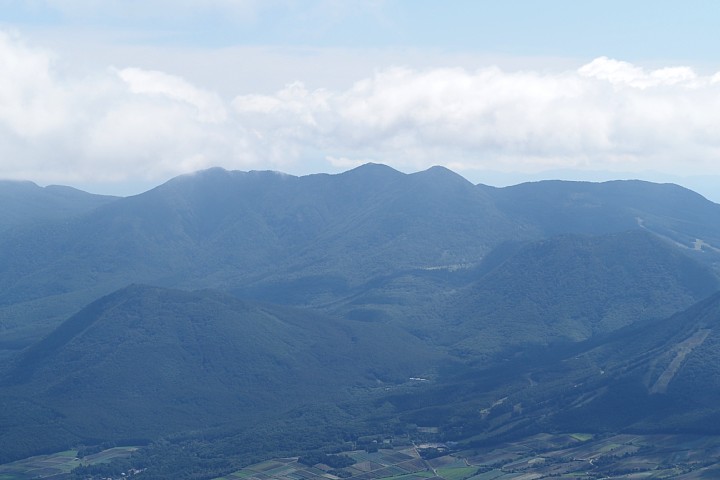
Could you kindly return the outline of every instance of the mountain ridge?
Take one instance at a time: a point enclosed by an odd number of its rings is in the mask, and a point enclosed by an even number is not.
[[[6,327],[24,323],[31,333],[33,321],[45,329],[91,300],[133,282],[191,289],[220,288],[230,291],[281,288],[289,282],[306,286],[304,304],[323,305],[378,277],[412,269],[476,264],[502,243],[537,240],[561,233],[602,234],[642,228],[685,247],[688,254],[720,271],[720,207],[680,187],[628,182],[595,184],[571,182],[526,184],[502,189],[474,185],[442,166],[406,175],[384,165],[368,164],[337,175],[318,174],[299,177],[272,172],[239,172],[216,168],[177,177],[140,195],[116,199],[59,224],[43,225],[0,236],[0,311]],[[54,317],[47,315],[50,303],[61,306]],[[627,198],[636,198],[628,208],[620,204]],[[679,219],[685,207],[692,213]],[[267,298],[280,304],[278,296]]]
[[[0,180],[0,234],[13,229],[28,227],[44,222],[61,222],[86,213],[100,206],[115,201],[119,197],[92,194],[68,186],[50,185],[42,188],[33,182],[25,181]]]

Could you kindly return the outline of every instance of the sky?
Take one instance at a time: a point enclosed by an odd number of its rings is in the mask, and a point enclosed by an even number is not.
[[[720,1],[513,0],[494,1],[364,0],[0,0],[0,178],[69,185],[96,193],[136,194],[177,175],[215,166],[243,170],[276,170],[298,175],[321,172],[337,173],[368,162],[384,163],[407,173],[442,164],[474,182],[500,186],[547,178],[599,181],[632,178],[683,184],[720,203]]]

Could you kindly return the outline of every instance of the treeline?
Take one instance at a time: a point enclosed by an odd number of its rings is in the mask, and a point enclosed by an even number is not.
[[[352,465],[356,463],[356,461],[347,455],[339,455],[327,454],[319,452],[314,452],[305,455],[299,458],[298,462],[308,466],[313,466],[319,464],[323,464],[335,469],[341,469]]]
[[[221,432],[169,437],[139,449],[128,459],[117,460],[103,465],[76,468],[72,473],[72,480],[84,480],[91,477],[97,478],[118,477],[132,469],[142,470],[142,480],[158,480],[170,478],[181,480],[202,480],[216,478],[270,458],[299,456],[308,462],[316,459],[316,463],[327,463],[330,467],[338,470],[350,465],[349,458],[335,453],[352,448],[354,439],[384,431],[394,423],[385,417],[367,418],[374,405],[368,404],[345,410],[336,405],[304,407],[283,418],[263,424],[243,432]]]

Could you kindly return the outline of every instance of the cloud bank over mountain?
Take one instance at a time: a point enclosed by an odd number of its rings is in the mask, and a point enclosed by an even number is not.
[[[29,43],[17,33],[1,32],[0,41],[0,148],[4,152],[0,167],[0,178],[30,178],[39,182],[118,181],[128,178],[158,179],[215,165],[239,169],[268,168],[300,172],[308,164],[329,169],[372,161],[386,163],[400,169],[415,170],[441,163],[462,172],[483,169],[530,172],[567,168],[626,171],[654,170],[672,174],[719,174],[720,139],[714,134],[720,119],[720,73],[700,74],[690,67],[674,65],[653,69],[602,56],[570,70],[506,70],[490,65],[479,69],[390,67],[380,69],[344,88],[311,88],[296,80],[273,94],[242,92],[230,99],[175,74],[127,65],[109,65],[103,70],[80,74],[71,69],[59,53]]]

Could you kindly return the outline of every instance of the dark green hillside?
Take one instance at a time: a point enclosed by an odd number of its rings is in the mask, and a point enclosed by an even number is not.
[[[191,479],[189,472],[216,472],[216,476],[233,470],[229,464],[235,457],[242,464],[253,458],[253,446],[284,456],[291,456],[324,446],[323,440],[332,440],[336,446],[362,435],[408,431],[425,439],[427,434],[417,432],[416,426],[434,427],[439,432],[435,438],[442,441],[453,441],[458,450],[481,448],[543,432],[603,434],[630,433],[689,433],[720,434],[718,398],[720,391],[717,329],[720,325],[720,294],[716,294],[685,311],[666,319],[637,323],[608,335],[600,335],[584,342],[555,344],[549,347],[507,349],[498,363],[473,362],[447,363],[428,381],[399,385],[382,391],[382,397],[321,410],[301,409],[284,421],[267,423],[252,431],[202,442],[185,441],[155,444],[138,461],[150,460],[151,478],[168,478],[169,473]],[[574,451],[567,449],[560,458],[570,458]],[[532,451],[521,454],[526,459],[536,456]],[[530,448],[545,445],[533,441]]]
[[[440,167],[409,175],[402,175],[381,190],[367,193],[364,188],[376,180],[365,178],[366,170],[375,175],[377,170],[388,168],[375,165],[367,165],[335,177],[323,177],[327,184],[319,188],[332,193],[331,183],[342,182],[342,188],[359,192],[360,196],[351,203],[352,209],[337,217],[313,239],[290,257],[287,265],[257,281],[241,282],[237,291],[244,295],[259,296],[275,302],[324,305],[356,294],[391,277],[428,269],[449,269],[476,264],[493,248],[507,238],[524,238],[522,227],[496,210],[491,197],[456,174]]]
[[[681,253],[675,246],[646,232],[638,230],[595,237],[562,236],[529,244],[468,286],[447,308],[459,338],[464,338],[456,346],[462,350],[481,350],[487,343],[501,345],[587,339],[598,333],[605,333],[638,321],[663,318],[707,296],[718,288],[718,278],[706,267],[702,266]]]
[[[647,431],[671,431],[720,434],[720,408],[716,400],[720,394],[720,294],[716,294],[690,308],[661,322],[632,329],[578,357],[574,363],[599,366],[610,375],[613,381],[603,388],[598,388],[595,382],[588,382],[588,388],[595,388],[593,395],[583,402],[575,402],[573,408],[555,414],[556,422],[559,426],[575,424],[593,419],[592,424],[604,429],[619,428]]]
[[[37,224],[41,222],[46,222],[63,220],[86,213],[100,206],[111,202],[117,199],[116,197],[90,194],[70,187],[56,186],[40,187],[32,182],[6,181],[0,180],[0,233],[15,227]]]
[[[539,230],[544,235],[567,233],[602,234],[637,228],[646,229],[658,235],[666,237],[690,249],[701,248],[716,261],[720,246],[720,205],[711,202],[695,192],[673,184],[658,184],[641,181],[615,181],[600,183],[557,181],[543,181],[522,184],[497,190],[494,196],[499,209],[513,218],[521,219]],[[695,244],[698,239],[707,245]]]
[[[445,345],[461,355],[484,355],[515,345],[584,340],[600,333],[606,333],[638,321],[663,318],[700,300],[718,289],[718,279],[711,270],[688,257],[672,244],[645,231],[636,230],[594,237],[568,235],[522,244],[505,244],[493,251],[476,268],[403,271],[369,283],[344,302],[332,306],[333,311],[369,321],[390,319],[430,342]]]
[[[186,292],[133,285],[100,299],[70,318],[47,337],[22,352],[4,372],[0,400],[5,407],[0,415],[0,450],[4,460],[46,449],[61,449],[77,442],[153,439],[168,433],[219,428],[229,431],[241,431],[264,419],[275,418],[300,405],[338,402],[351,398],[352,391],[406,382],[409,377],[422,374],[441,357],[413,337],[387,325],[342,321],[295,309],[247,303],[213,291]]]
[[[506,349],[499,357],[500,363],[469,362],[444,371],[438,379],[421,390],[405,394],[393,394],[387,400],[398,409],[400,421],[440,426],[444,437],[476,445],[541,432],[590,432],[687,433],[720,434],[720,407],[717,402],[720,388],[720,292],[669,318],[637,323],[609,334],[578,343],[559,343],[546,347]]]

